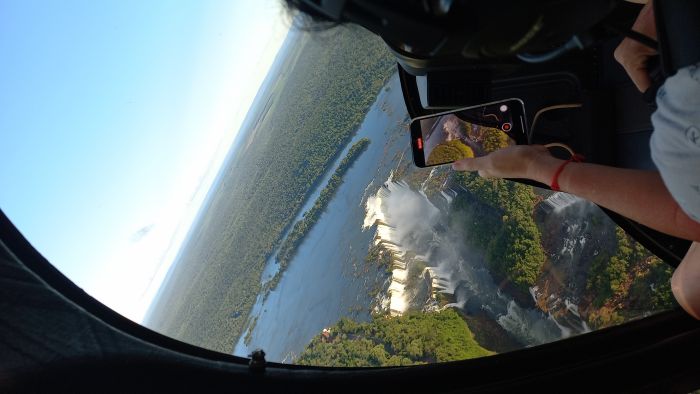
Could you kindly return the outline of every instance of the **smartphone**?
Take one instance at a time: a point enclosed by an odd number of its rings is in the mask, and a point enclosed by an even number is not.
[[[495,150],[518,144],[527,144],[527,137],[524,103],[519,99],[514,98],[421,117],[413,119],[410,126],[413,156],[415,165],[419,167],[425,167],[448,164],[463,158],[483,156]]]

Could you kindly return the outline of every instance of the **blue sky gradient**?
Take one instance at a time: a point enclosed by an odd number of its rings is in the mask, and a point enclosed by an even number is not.
[[[257,1],[65,1],[0,1],[0,131],[3,140],[0,149],[0,207],[36,248],[72,280],[109,306],[140,322],[216,174],[234,137],[290,26],[277,0]]]

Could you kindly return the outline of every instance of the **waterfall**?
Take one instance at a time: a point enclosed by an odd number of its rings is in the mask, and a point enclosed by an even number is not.
[[[426,185],[430,179],[434,176],[439,167],[432,167],[432,168],[428,176],[421,185],[420,190],[421,191],[423,191],[424,190]]]
[[[541,293],[539,287],[535,286],[529,289],[534,301],[545,309],[550,319],[561,329],[563,339],[575,334],[587,333],[591,331],[587,324],[580,315],[577,304],[568,298],[561,298],[553,294],[546,296]]]
[[[573,205],[583,200],[580,198],[570,194],[562,192],[555,192],[546,199],[539,205],[545,210],[546,213],[559,213],[568,207]]]
[[[441,196],[445,199],[448,204],[449,204],[453,201],[454,195],[451,195],[455,193],[454,192],[450,190],[449,190],[451,193],[446,192],[445,190],[441,190],[440,192]]]
[[[469,229],[445,228],[447,210],[452,200],[460,191],[449,190],[443,191],[435,196],[437,206],[420,190],[412,190],[406,183],[387,181],[376,193],[367,198],[363,230],[374,229],[374,245],[380,245],[392,255],[392,273],[388,288],[388,310],[391,315],[400,315],[409,309],[430,310],[440,310],[436,300],[446,295],[451,301],[441,308],[457,307],[469,314],[484,314],[492,319],[519,341],[528,346],[554,341],[566,336],[588,330],[580,318],[576,319],[578,311],[573,300],[559,301],[563,312],[555,319],[553,314],[536,309],[522,308],[508,295],[501,293],[482,257],[466,249],[463,232]],[[542,204],[553,210],[562,210],[581,199],[562,193],[555,193]],[[429,288],[425,297],[421,299],[417,290],[411,287],[417,280],[410,275],[420,275]],[[425,268],[417,272],[410,269],[419,262]],[[531,289],[531,294],[536,298],[536,289]],[[576,245],[581,245],[583,241],[576,239]],[[578,235],[578,231],[572,230],[572,234]]]
[[[390,299],[389,304],[389,310],[392,315],[398,315],[404,313],[409,307],[410,294],[407,294],[406,285],[408,279],[409,263],[406,259],[406,254],[410,249],[404,245],[410,243],[422,234],[433,233],[430,224],[439,216],[439,211],[428,199],[425,195],[412,191],[406,183],[389,181],[382,186],[374,196],[368,196],[366,204],[366,215],[362,225],[364,230],[375,227],[374,245],[379,245],[392,254],[392,276],[388,291]],[[428,222],[423,222],[424,218],[429,218]],[[415,256],[411,261],[419,261]]]
[[[514,300],[509,300],[506,306],[506,313],[501,315],[497,319],[498,323],[521,342],[530,345],[537,345],[554,341],[562,338],[564,333],[555,321],[536,309],[526,309],[519,307]]]
[[[562,246],[559,253],[560,256],[568,256],[571,263],[573,263],[574,257],[577,253],[576,251],[580,252],[586,244],[585,226],[580,223],[569,223],[566,228],[564,236],[562,240]]]

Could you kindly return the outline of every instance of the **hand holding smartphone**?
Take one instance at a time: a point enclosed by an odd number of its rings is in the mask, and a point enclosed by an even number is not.
[[[527,144],[524,103],[518,99],[509,99],[503,101],[495,102],[416,118],[411,123],[411,134],[414,162],[419,167],[426,167],[447,164],[465,158],[482,156],[499,149],[518,144]]]

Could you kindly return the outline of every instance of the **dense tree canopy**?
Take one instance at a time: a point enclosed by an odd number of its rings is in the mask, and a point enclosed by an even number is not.
[[[485,152],[489,153],[494,151],[500,149],[507,147],[510,143],[510,138],[507,134],[500,130],[495,128],[485,128],[483,136],[483,147]]]
[[[494,273],[510,280],[521,290],[525,290],[534,284],[545,261],[545,256],[541,241],[541,234],[532,216],[533,210],[537,199],[530,186],[501,179],[484,179],[473,173],[458,173],[457,182],[465,187],[474,196],[472,201],[458,201],[455,209],[470,209],[473,220],[470,227],[467,240],[486,253],[487,260]],[[487,209],[477,209],[477,205],[485,205]],[[477,204],[469,207],[473,202]]]
[[[331,328],[329,337],[318,335],[295,362],[305,365],[317,365],[341,367],[370,367],[409,365],[427,363],[452,361],[487,356],[495,353],[481,347],[475,340],[465,321],[452,308],[440,312],[407,314],[399,317],[375,317],[370,323],[358,323],[344,318]]]
[[[620,323],[625,320],[625,316],[641,312],[667,310],[675,305],[670,286],[670,280],[672,273],[671,267],[630,238],[621,228],[617,227],[615,232],[616,248],[613,254],[602,253],[593,260],[588,278],[587,289],[593,297],[593,304],[598,310],[592,312],[589,319],[594,326],[598,328]]]
[[[459,140],[451,140],[437,145],[430,153],[426,162],[427,165],[434,165],[453,162],[465,158],[473,158],[474,154],[473,149]]]

